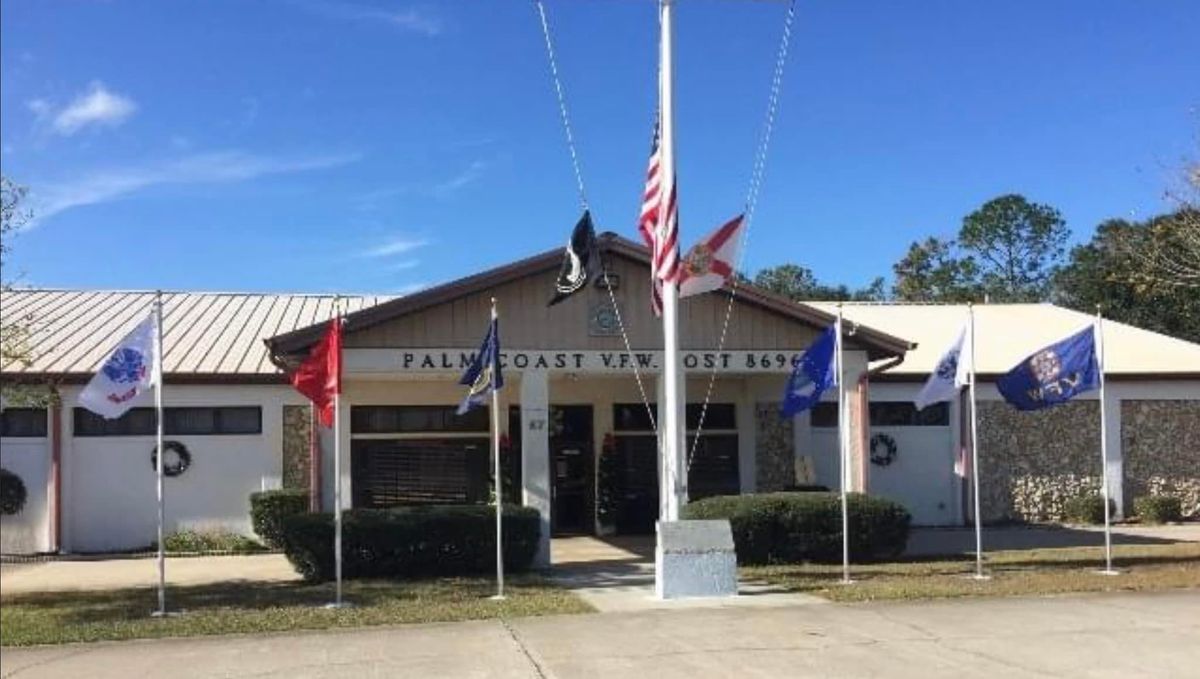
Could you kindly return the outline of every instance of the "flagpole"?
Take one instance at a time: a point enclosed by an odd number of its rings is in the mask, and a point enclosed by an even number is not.
[[[976,571],[973,577],[978,580],[990,579],[983,571],[980,484],[979,452],[977,430],[977,405],[975,349],[975,320],[972,303],[968,302],[968,321],[970,368],[969,376],[970,428],[972,459],[972,489],[976,548]]]
[[[835,355],[838,391],[838,443],[841,483],[840,495],[842,519],[843,575],[842,584],[851,584],[850,571],[849,543],[848,496],[847,492],[849,471],[847,457],[847,424],[845,414],[845,398],[843,348],[843,311],[842,304],[838,302],[835,333]]]
[[[502,534],[502,477],[500,453],[500,416],[498,391],[495,387],[495,375],[491,377],[493,383],[491,391],[492,411],[492,444],[494,460],[495,507],[496,561],[497,592],[493,600],[505,600]],[[496,300],[493,296],[491,300],[491,320],[494,329],[498,319]],[[493,340],[498,343],[498,338]]]
[[[663,439],[664,477],[661,484],[666,500],[664,504],[665,515],[659,518],[668,521],[677,521],[686,498],[686,475],[681,469],[684,440],[683,432],[684,386],[680,373],[678,315],[678,280],[668,277],[663,280],[662,290],[663,302],[662,311],[664,339],[664,402],[659,421],[665,432]],[[673,0],[661,0],[660,111],[660,185],[669,188],[660,198],[659,208],[664,224],[671,220],[670,202],[675,190],[673,79]]]
[[[334,607],[343,607],[343,555],[342,496],[341,421],[340,395],[341,391],[341,378],[338,374],[334,391],[334,500],[335,532],[334,541],[335,563],[335,598]],[[341,321],[341,300],[339,295],[334,297],[334,323],[338,324],[339,334]],[[341,369],[341,347],[339,341],[337,363],[339,373]]]
[[[156,460],[157,530],[158,609],[155,616],[166,616],[166,596],[164,528],[165,519],[164,496],[164,426],[163,389],[164,376],[163,355],[163,326],[162,293],[159,289],[155,294],[154,312],[155,318],[155,369],[157,373],[157,383],[155,387],[156,429]]]
[[[1113,569],[1111,531],[1107,442],[1107,423],[1105,390],[1105,369],[1104,365],[1105,357],[1103,335],[1103,318],[1099,304],[1097,308],[1094,324],[1094,338],[1096,349],[1097,366],[1099,375],[1099,396],[1101,451],[1102,464],[1101,495],[1104,507],[1105,569],[1099,572],[1106,575],[1116,575],[1120,573]]]

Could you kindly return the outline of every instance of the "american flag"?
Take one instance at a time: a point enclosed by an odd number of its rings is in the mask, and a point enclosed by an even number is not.
[[[652,252],[652,292],[651,305],[656,317],[662,314],[663,281],[676,280],[679,270],[678,219],[674,176],[664,182],[660,172],[660,134],[661,116],[655,123],[644,194],[638,228],[647,247]],[[666,210],[661,209],[666,195]]]

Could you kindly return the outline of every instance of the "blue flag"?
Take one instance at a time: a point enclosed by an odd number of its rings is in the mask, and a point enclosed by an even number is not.
[[[461,415],[478,406],[485,404],[488,396],[495,390],[499,390],[503,385],[503,379],[500,362],[500,339],[497,318],[492,318],[488,331],[478,352],[458,383],[469,387],[468,393],[458,407],[457,414]]]
[[[800,360],[796,362],[787,383],[780,413],[782,418],[789,418],[812,407],[819,402],[822,394],[825,390],[836,383],[835,364],[836,326],[832,326],[820,334],[806,350]]]
[[[1089,328],[1034,353],[996,381],[997,386],[1006,401],[1018,409],[1026,411],[1042,409],[1065,402],[1079,394],[1097,388],[1099,384],[1099,370],[1095,352],[1095,340],[1093,328]]]

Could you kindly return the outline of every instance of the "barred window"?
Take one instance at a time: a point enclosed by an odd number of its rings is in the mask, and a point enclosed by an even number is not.
[[[5,408],[0,413],[0,437],[46,437],[48,433],[47,412],[44,408]]]
[[[247,435],[260,434],[262,430],[261,408],[257,406],[219,406],[215,407],[170,407],[164,409],[164,435]],[[108,420],[83,408],[74,408],[74,435],[84,437],[117,436],[147,436],[156,434],[156,418],[154,408],[134,408],[115,420]]]
[[[619,431],[633,432],[638,431],[653,432],[653,426],[645,404],[619,403],[613,405],[614,428]],[[708,430],[737,430],[735,403],[710,403],[704,416],[703,429]],[[699,429],[703,403],[688,403],[686,410],[687,430],[692,431]],[[657,404],[650,404],[650,410],[656,423],[658,417]]]
[[[457,406],[351,406],[351,432],[356,434],[405,433],[427,433],[431,432],[454,433],[473,433],[490,431],[489,409],[485,408],[475,408],[462,415],[456,415]]]
[[[949,404],[945,402],[930,405],[918,412],[914,403],[906,401],[893,401],[891,402],[871,402],[869,408],[871,426],[881,427],[914,426],[949,426]]]

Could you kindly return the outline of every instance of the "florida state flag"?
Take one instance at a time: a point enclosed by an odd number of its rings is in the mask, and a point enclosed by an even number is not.
[[[690,249],[685,257],[680,270],[679,295],[681,298],[720,289],[733,276],[741,240],[741,231],[744,215],[739,215],[708,235]]]
[[[291,383],[297,390],[311,400],[318,411],[320,422],[327,427],[332,427],[334,420],[334,397],[341,392],[342,352],[342,331],[341,317],[330,320],[329,329],[320,341],[311,348],[309,356],[291,376]]]

